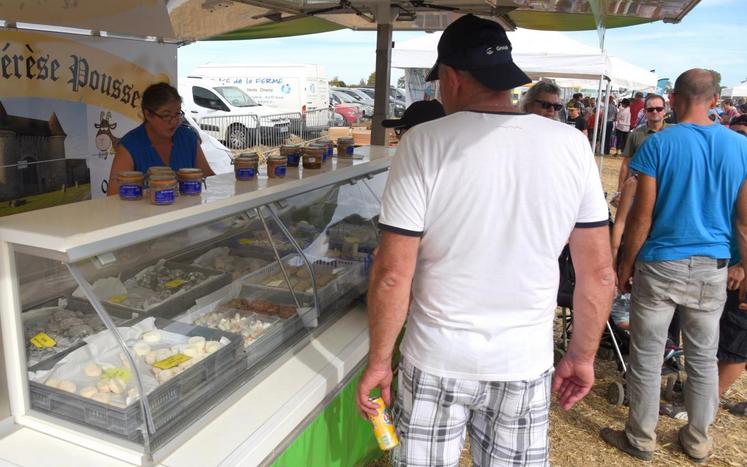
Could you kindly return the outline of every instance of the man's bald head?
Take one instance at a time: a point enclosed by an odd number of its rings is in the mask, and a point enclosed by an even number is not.
[[[673,92],[679,98],[692,103],[708,101],[718,95],[720,91],[720,78],[717,73],[710,70],[695,68],[682,73],[676,80]]]

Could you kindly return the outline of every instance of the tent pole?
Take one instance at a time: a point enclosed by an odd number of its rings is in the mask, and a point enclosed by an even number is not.
[[[593,154],[596,154],[597,138],[599,126],[598,122],[599,118],[598,112],[597,110],[601,101],[602,83],[606,78],[604,75],[600,76],[598,89],[597,96],[597,106],[592,110],[595,112],[594,121],[595,121],[592,139],[592,150]]]
[[[391,68],[391,55],[393,32],[391,6],[387,3],[378,9],[376,17],[377,21],[377,35],[375,81],[375,92],[374,113],[372,122],[371,141],[371,145],[386,145],[386,130],[381,126],[382,122],[387,116],[387,112],[389,101],[389,88]]]
[[[604,151],[606,139],[608,137],[607,132],[607,120],[609,108],[611,85],[611,80],[608,80],[606,88],[605,97],[604,109],[602,121],[602,133],[600,143],[601,150],[600,169],[600,174],[603,168],[604,162],[605,151]]]

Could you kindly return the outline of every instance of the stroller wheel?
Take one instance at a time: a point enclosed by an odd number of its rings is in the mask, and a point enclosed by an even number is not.
[[[625,389],[623,384],[619,382],[613,382],[608,386],[607,395],[607,399],[610,404],[617,406],[622,406],[625,402]]]

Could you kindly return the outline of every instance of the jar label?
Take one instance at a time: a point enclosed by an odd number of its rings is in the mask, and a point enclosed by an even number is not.
[[[316,157],[312,157],[306,156],[306,161],[309,163],[316,163]]]
[[[326,151],[325,154],[324,160],[328,160],[327,159],[332,157],[334,152],[334,148],[333,146],[329,146]]]
[[[198,180],[192,180],[188,181],[179,181],[179,189],[182,194],[189,195],[193,195],[200,194],[201,190],[202,182]]]
[[[120,185],[119,190],[119,194],[122,199],[140,199],[142,196],[142,186],[136,185],[126,184],[128,185]]]
[[[253,167],[243,167],[241,168],[237,168],[236,170],[236,174],[237,178],[242,179],[246,179],[254,177],[256,174],[256,169]]]
[[[352,156],[354,152],[354,146],[352,145],[350,145],[346,147],[345,151],[346,155]]]
[[[156,204],[172,204],[175,200],[175,189],[166,189],[164,190],[159,190],[154,193],[154,197]]]
[[[298,153],[293,153],[295,154],[289,154],[287,157],[287,164],[297,166],[299,163],[300,157]]]
[[[280,177],[284,177],[286,174],[286,167],[285,165],[281,165],[274,168],[274,172],[275,176]]]

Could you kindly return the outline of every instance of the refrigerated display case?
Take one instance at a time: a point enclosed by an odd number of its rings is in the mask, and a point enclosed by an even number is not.
[[[391,156],[389,149],[372,147],[361,160],[332,160],[320,170],[289,169],[286,179],[259,178],[249,182],[235,181],[232,175],[211,176],[201,197],[180,197],[173,206],[156,206],[113,198],[92,200],[0,219],[0,314],[10,405],[14,426],[62,439],[131,464],[170,463],[168,459],[193,458],[194,440],[217,428],[216,419],[233,416],[244,402],[275,396],[275,408],[296,408],[292,418],[277,412],[254,417],[252,411],[239,415],[253,428],[248,437],[211,454],[215,457],[237,455],[242,445],[250,459],[267,462],[280,451],[361,366],[367,345],[364,299],[371,256],[377,238],[376,217]],[[322,392],[307,385],[293,367],[297,365],[334,371]],[[306,391],[317,396],[317,405],[291,405]],[[266,444],[246,451],[246,441],[250,438]],[[273,389],[273,377],[287,378]]]

